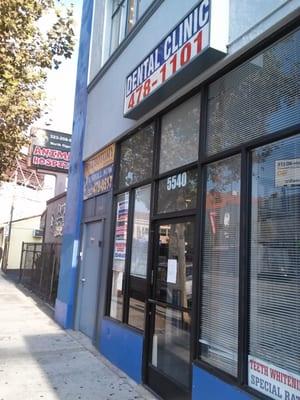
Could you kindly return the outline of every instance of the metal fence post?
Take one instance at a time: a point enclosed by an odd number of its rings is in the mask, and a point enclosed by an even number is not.
[[[23,271],[23,262],[24,246],[24,241],[22,241],[21,259],[20,263],[19,274],[19,283],[22,279]]]
[[[56,258],[54,248],[54,244],[51,244],[52,264],[51,262],[51,278],[49,291],[48,300],[50,304],[52,301],[52,295],[54,280],[54,276],[56,264]]]

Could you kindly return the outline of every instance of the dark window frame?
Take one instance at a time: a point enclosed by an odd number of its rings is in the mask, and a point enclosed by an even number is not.
[[[249,226],[251,215],[251,178],[252,170],[251,151],[259,147],[292,137],[300,133],[300,123],[279,130],[209,156],[206,155],[207,122],[208,86],[223,75],[237,67],[281,39],[299,29],[300,18],[298,17],[293,20],[283,29],[277,31],[240,57],[232,64],[220,71],[187,94],[176,101],[142,126],[148,125],[154,121],[155,125],[153,160],[153,174],[150,179],[120,190],[114,185],[114,200],[116,195],[148,184],[152,185],[150,212],[150,235],[148,249],[148,262],[147,283],[149,291],[151,276],[151,263],[153,256],[151,252],[151,245],[154,234],[152,227],[157,220],[189,216],[195,216],[195,226],[199,226],[195,231],[195,243],[199,244],[195,252],[195,265],[193,281],[193,306],[191,312],[192,317],[191,346],[191,362],[197,366],[226,382],[261,400],[269,400],[270,398],[248,386],[248,365],[249,321],[250,245],[249,240],[251,233]],[[238,374],[236,378],[221,370],[208,364],[199,358],[200,317],[201,303],[203,243],[204,239],[206,170],[206,166],[212,162],[219,161],[237,154],[241,154],[241,196],[240,219],[239,291],[238,334],[239,339],[238,354]],[[200,130],[198,161],[164,173],[159,174],[159,158],[161,126],[161,117],[191,97],[200,92]],[[198,172],[198,192],[196,208],[185,214],[181,211],[169,214],[157,215],[154,210],[157,201],[158,187],[158,181],[162,178],[197,166]],[[110,273],[112,265],[110,261],[109,268],[107,291],[107,303],[110,304],[110,294],[111,284]],[[145,309],[145,325],[144,336],[149,324],[147,316],[149,310],[149,305],[146,300]],[[134,130],[117,142],[117,161],[119,156],[120,143],[137,131]],[[115,179],[118,175],[118,161],[115,170]],[[118,323],[118,321],[110,317],[106,311],[106,317]],[[123,322],[127,328],[137,330]],[[144,361],[143,372],[144,377],[146,365]],[[115,212],[116,205],[114,201],[113,212]],[[114,231],[114,222],[113,220],[112,238]],[[144,348],[149,344],[145,343]]]
[[[208,86],[224,74],[218,74],[215,79],[211,79],[204,85],[202,99],[204,104],[201,112],[202,120],[202,139],[200,136],[200,142],[204,143],[203,148],[199,150],[199,180],[202,174],[202,186],[200,192],[201,200],[199,199],[198,215],[200,230],[199,235],[200,239],[199,246],[198,281],[198,292],[193,295],[197,297],[197,315],[193,314],[194,324],[196,324],[193,340],[194,354],[193,363],[211,373],[224,381],[233,385],[261,399],[266,400],[270,398],[253,389],[248,386],[248,379],[249,331],[250,282],[250,243],[249,239],[251,235],[250,223],[251,217],[251,195],[252,187],[251,183],[252,168],[251,151],[259,147],[292,137],[300,132],[300,123],[273,132],[252,140],[222,151],[212,155],[206,155],[207,125]],[[198,342],[200,335],[201,327],[200,323],[201,319],[201,294],[203,285],[202,278],[203,251],[204,245],[204,235],[206,184],[206,166],[213,162],[220,161],[238,154],[241,154],[241,192],[240,223],[239,289],[238,336],[238,374],[236,378],[225,372],[211,365],[200,359],[200,346]],[[292,25],[273,40],[267,40],[262,48],[257,49],[254,53],[249,56],[244,58],[229,69],[231,70],[241,65],[248,60],[254,55],[259,55],[261,51],[266,49],[277,41],[299,29],[299,27],[295,29]]]

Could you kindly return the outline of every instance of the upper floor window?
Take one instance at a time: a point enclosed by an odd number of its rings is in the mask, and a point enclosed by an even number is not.
[[[110,43],[110,54],[112,54],[122,41],[125,37],[132,29],[138,20],[143,14],[153,1],[154,0],[112,0],[111,28]]]

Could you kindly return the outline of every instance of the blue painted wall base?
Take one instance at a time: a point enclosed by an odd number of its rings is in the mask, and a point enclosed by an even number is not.
[[[142,383],[142,364],[143,342],[143,336],[119,324],[105,318],[102,322],[100,336],[100,352],[111,362],[126,373],[129,376],[138,383]]]
[[[231,385],[226,383],[209,373],[194,365],[193,366],[193,376],[192,399],[195,400],[212,400],[216,399],[225,400],[250,400],[251,396],[239,390],[235,387]]]
[[[56,321],[65,329],[69,329],[72,325],[73,317],[73,305],[67,304],[63,302],[58,299],[56,299],[55,306],[55,312],[54,316]]]

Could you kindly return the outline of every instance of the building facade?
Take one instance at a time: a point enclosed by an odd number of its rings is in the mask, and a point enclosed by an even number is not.
[[[3,254],[4,263],[2,266],[5,271],[12,270],[19,271],[21,263],[22,247],[23,242],[42,243],[42,238],[43,234],[40,229],[40,225],[41,215],[35,215],[30,217],[19,219],[14,220],[5,224],[4,225],[4,231]]]
[[[90,337],[103,355],[138,382],[143,383],[163,399],[271,399],[300,400],[300,265],[299,228],[300,194],[300,1],[192,0],[88,0],[84,2],[80,45],[73,135],[58,297],[56,301],[56,318],[63,326],[78,329]]]

